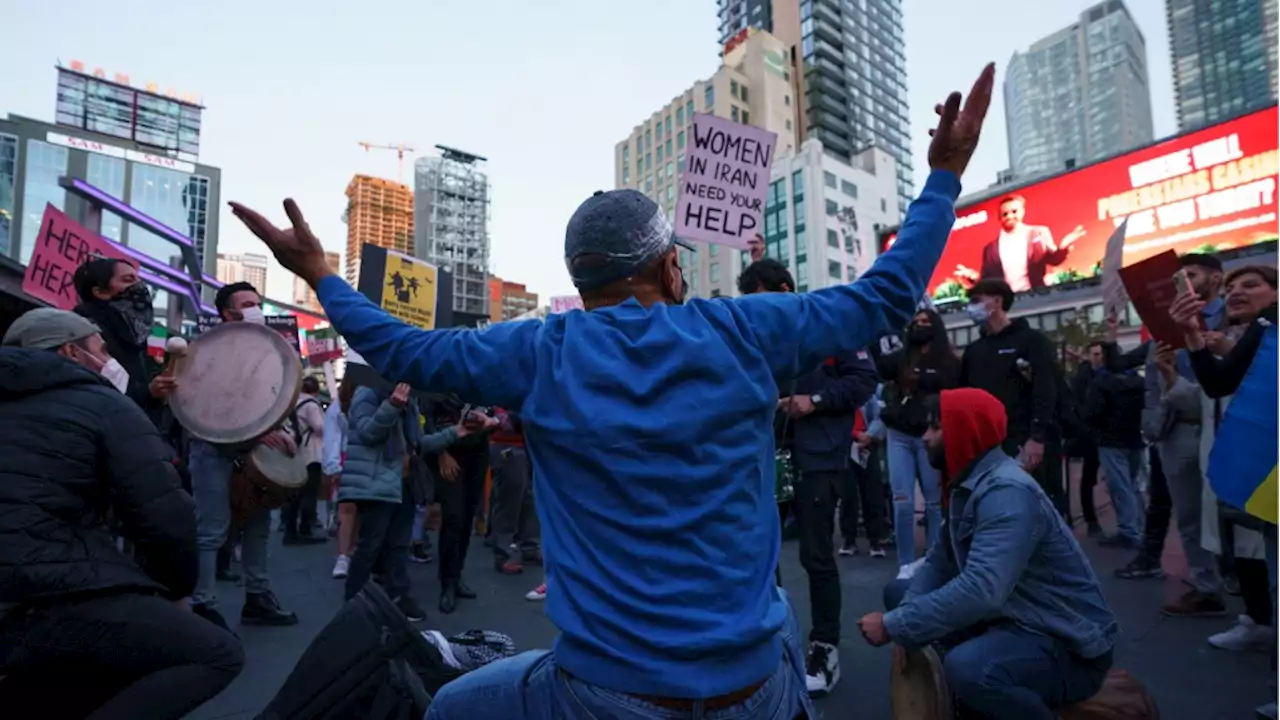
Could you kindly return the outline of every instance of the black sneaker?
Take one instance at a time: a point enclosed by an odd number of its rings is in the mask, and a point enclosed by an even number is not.
[[[430,563],[434,560],[434,556],[430,553],[428,547],[424,544],[420,542],[416,542],[411,545],[409,553],[409,559],[413,562],[423,564]]]
[[[289,626],[298,624],[298,618],[294,613],[283,610],[274,595],[268,591],[261,593],[246,593],[244,605],[241,616],[241,624],[248,624],[278,626]]]
[[[839,680],[840,674],[838,650],[835,646],[819,642],[810,642],[806,661],[806,681],[808,692],[812,695],[818,695],[825,694],[831,691]]]
[[[1118,579],[1163,579],[1165,574],[1158,561],[1140,555],[1124,567],[1116,570],[1114,574]]]
[[[403,595],[394,601],[397,607],[406,617],[411,622],[423,622],[426,618],[426,612],[419,606],[407,595]]]

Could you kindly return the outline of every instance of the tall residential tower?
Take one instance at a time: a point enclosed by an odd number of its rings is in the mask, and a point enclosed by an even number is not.
[[[1223,121],[1276,101],[1277,93],[1277,0],[1165,0],[1179,129],[1186,131]]]
[[[414,200],[412,192],[407,186],[389,180],[363,175],[355,175],[346,189],[348,205],[343,217],[348,226],[346,254],[346,279],[353,287],[358,285],[361,248],[365,243],[411,255],[414,253]]]
[[[871,144],[882,148],[896,159],[898,207],[904,213],[913,196],[913,188],[903,20],[900,0],[718,0],[720,44],[730,46],[741,31],[748,28],[766,29],[788,46],[788,70],[798,98],[798,144],[810,138],[821,139],[825,152],[849,163]]]
[[[1152,141],[1154,136],[1144,37],[1121,0],[1109,0],[1085,10],[1074,23],[1034,43],[1024,52],[1015,52],[1005,74],[1004,91],[1010,166],[1016,178],[1028,178],[1085,164],[1114,155]]]
[[[416,256],[441,268],[449,269],[454,275],[453,311],[485,316],[490,314],[488,299],[488,267],[490,240],[488,230],[489,208],[489,184],[487,176],[478,167],[486,158],[437,144],[441,156],[421,158],[415,162],[414,211],[416,222]]]

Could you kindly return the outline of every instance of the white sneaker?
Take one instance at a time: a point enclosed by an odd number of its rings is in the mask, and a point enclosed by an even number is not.
[[[340,555],[336,559],[332,574],[333,579],[345,579],[348,575],[350,561],[348,557],[344,555]]]
[[[835,646],[819,642],[810,642],[806,661],[806,682],[808,692],[812,695],[821,695],[829,692],[834,688],[840,677],[840,672],[838,650]]]
[[[1208,643],[1219,649],[1242,652],[1244,651],[1265,652],[1275,643],[1274,630],[1268,627],[1259,626],[1249,617],[1245,615],[1240,615],[1236,625],[1225,631],[1214,635],[1208,638]]]
[[[900,566],[899,572],[897,576],[897,580],[904,580],[911,579],[925,562],[926,558],[922,557],[908,564]]]
[[[545,581],[526,594],[526,599],[530,601],[541,601],[545,600],[547,592],[547,586]]]

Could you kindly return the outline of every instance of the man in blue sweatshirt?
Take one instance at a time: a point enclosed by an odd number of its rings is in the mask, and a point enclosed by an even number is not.
[[[670,226],[655,203],[634,190],[598,193],[583,204],[567,224],[565,262],[587,308],[538,321],[501,323],[484,330],[420,331],[391,318],[333,274],[295,202],[284,203],[293,228],[281,230],[253,211],[233,203],[233,212],[270,247],[279,261],[315,288],[332,324],[381,375],[429,391],[452,391],[469,401],[520,412],[533,465],[549,587],[547,612],[561,632],[553,651],[531,652],[486,666],[447,685],[434,699],[428,718],[638,718],[726,712],[743,717],[816,717],[806,691],[803,653],[795,617],[773,577],[781,545],[775,497],[773,421],[781,383],[906,323],[938,261],[953,222],[960,177],[976,146],[994,82],[994,65],[986,67],[962,110],[959,92],[946,99],[928,156],[933,171],[902,226],[898,241],[858,282],[804,294],[764,293],[734,300],[684,301],[684,282]]]

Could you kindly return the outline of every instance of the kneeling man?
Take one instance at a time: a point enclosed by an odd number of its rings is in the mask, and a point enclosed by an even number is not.
[[[907,649],[933,645],[944,653],[943,668],[948,687],[959,706],[981,717],[1030,720],[1055,718],[1052,710],[1086,700],[1098,692],[1109,669],[1118,626],[1105,601],[1088,559],[1042,489],[1001,447],[1006,435],[1006,413],[1001,403],[987,392],[973,388],[943,391],[930,410],[929,428],[924,436],[930,460],[942,473],[946,518],[940,538],[912,578],[893,582],[884,593],[889,613],[872,613],[861,619],[861,630],[869,643],[878,646],[893,642]]]

